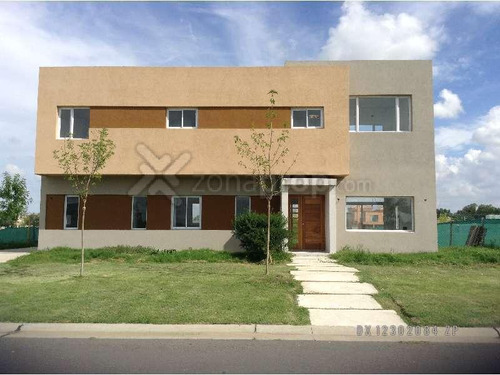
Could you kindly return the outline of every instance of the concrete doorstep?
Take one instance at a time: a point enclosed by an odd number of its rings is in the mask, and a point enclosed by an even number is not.
[[[406,342],[410,341],[425,342],[474,343],[500,343],[500,336],[494,328],[459,328],[455,329],[442,327],[426,332],[422,329],[418,331],[405,326],[393,327],[357,326],[332,327],[316,326],[264,325],[255,324],[241,325],[178,325],[122,324],[53,323],[0,323],[0,339],[31,338],[88,338],[111,339],[206,339],[229,340],[239,339],[244,340],[302,340],[325,341],[355,341]]]

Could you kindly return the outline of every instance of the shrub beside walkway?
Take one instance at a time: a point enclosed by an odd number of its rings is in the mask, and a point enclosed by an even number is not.
[[[295,253],[291,265],[297,269],[290,272],[295,279],[302,282],[304,293],[298,296],[298,305],[309,309],[311,324],[315,326],[321,326],[392,325],[405,325],[404,321],[400,318],[394,310],[384,310],[372,295],[378,292],[370,283],[360,283],[356,275],[357,269],[340,265],[323,253]]]

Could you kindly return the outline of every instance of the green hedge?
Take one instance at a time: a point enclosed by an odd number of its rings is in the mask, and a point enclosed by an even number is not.
[[[242,249],[244,250],[249,260],[254,261],[260,261],[266,258],[267,221],[267,215],[251,212],[239,215],[235,220],[233,232],[236,238],[240,240]],[[287,242],[292,240],[293,236],[290,230],[288,230],[288,223],[286,218],[280,213],[271,214],[271,233],[270,248],[273,258],[281,258],[286,246]]]

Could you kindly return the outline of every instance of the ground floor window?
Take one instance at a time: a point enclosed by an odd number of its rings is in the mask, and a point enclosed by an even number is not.
[[[69,195],[65,197],[65,201],[64,228],[67,229],[78,229],[79,205],[79,196],[69,196]]]
[[[346,229],[350,230],[391,230],[414,231],[413,212],[413,197],[346,197]]]
[[[173,215],[172,226],[175,229],[201,229],[201,197],[173,197],[172,202],[172,211]]]
[[[147,224],[147,197],[134,196],[132,200],[132,229],[145,229]]]
[[[241,214],[246,213],[250,211],[250,197],[248,196],[236,196],[235,199],[235,217],[236,217]]]

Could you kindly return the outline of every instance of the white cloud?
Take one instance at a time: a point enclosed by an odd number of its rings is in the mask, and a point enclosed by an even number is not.
[[[458,156],[446,155],[446,148],[438,140],[439,132],[436,133],[436,171],[438,191],[438,206],[456,210],[471,202],[482,203],[489,203],[500,206],[500,109],[500,105],[490,109],[488,113],[480,118],[469,126],[469,135],[456,142],[464,151]],[[448,126],[446,134],[451,135],[455,128]]]
[[[487,115],[482,118],[480,125],[474,133],[473,140],[478,143],[484,144],[493,148],[500,147],[500,106],[495,106],[489,111]]]
[[[460,57],[457,59],[450,61],[436,62],[435,60],[433,67],[433,77],[437,80],[444,82],[450,82],[461,81],[467,79],[468,75],[466,74],[471,68],[473,59],[469,57]]]
[[[447,89],[443,89],[438,96],[442,99],[434,104],[434,113],[435,117],[439,118],[448,119],[457,118],[460,114],[464,112],[462,105],[461,100],[458,95]]]
[[[495,14],[496,13],[500,13],[500,3],[495,1],[475,1],[471,2],[466,3],[473,11],[475,13],[482,16],[491,16]]]
[[[467,145],[471,143],[473,135],[473,130],[469,128],[469,129],[460,125],[455,125],[452,127],[442,127],[436,128],[435,133],[435,143],[437,152],[454,151],[459,151],[464,149]]]
[[[275,65],[282,65],[286,55],[286,50],[285,46],[280,39],[276,37],[272,29],[272,24],[267,22],[267,13],[260,7],[256,8],[251,6],[239,7],[232,7],[215,5],[211,10],[212,14],[218,16],[226,25],[228,32],[228,36],[232,44],[239,65],[259,66],[272,64]]]
[[[24,175],[25,173],[23,169],[14,164],[7,164],[5,167],[5,171],[9,173],[10,174],[17,174]]]
[[[443,31],[425,24],[423,20],[406,13],[393,14],[387,13],[380,15],[370,11],[360,2],[345,2],[342,7],[343,14],[337,26],[329,29],[329,39],[322,48],[320,55],[322,59],[340,60],[355,59],[429,59],[433,58],[438,49],[439,40],[443,37]]]

